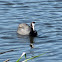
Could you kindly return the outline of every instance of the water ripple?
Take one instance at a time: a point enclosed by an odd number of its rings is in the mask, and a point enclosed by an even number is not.
[[[23,1],[17,0],[18,1],[14,0],[5,0],[0,1],[0,21],[1,19],[0,24],[0,51],[1,49],[0,53],[3,53],[0,56],[0,61],[2,62],[7,59],[10,58],[8,59],[12,62],[17,62],[15,61],[19,58],[22,53],[23,52],[27,52],[27,56],[28,58],[34,56],[41,54],[45,52],[49,52],[48,53],[38,58],[33,59],[33,61],[28,61],[31,62],[50,62],[48,61],[55,62],[61,62],[62,60],[62,54],[61,56],[62,52],[62,1],[60,0],[43,0],[39,1],[33,0],[26,1],[28,0],[21,0]],[[21,36],[17,35],[17,29],[19,24],[22,23],[27,23],[29,26],[32,21],[35,21],[36,22],[35,27],[36,31],[37,29],[38,35],[38,36],[34,38],[30,38],[29,36]],[[12,51],[10,52],[11,48],[12,49],[16,51]],[[29,45],[33,45],[33,49],[31,46]],[[24,61],[24,58],[23,59]]]

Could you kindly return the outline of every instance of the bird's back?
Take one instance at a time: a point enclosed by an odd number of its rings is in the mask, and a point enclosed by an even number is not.
[[[23,35],[29,35],[30,31],[30,26],[26,25],[28,24],[23,23],[21,24],[19,24],[18,28],[17,33]]]

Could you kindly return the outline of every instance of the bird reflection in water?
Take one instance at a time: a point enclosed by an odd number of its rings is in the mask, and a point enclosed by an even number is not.
[[[17,33],[17,37],[21,39],[23,38],[24,39],[25,38],[26,39],[27,37],[30,42],[30,47],[33,48],[34,48],[33,43],[34,43],[33,39],[34,41],[34,37],[30,36],[22,36],[18,34]],[[23,41],[23,40],[22,39],[22,41]]]
[[[30,36],[30,47],[33,48],[34,48],[33,43],[34,43],[33,39],[34,41],[34,37]]]

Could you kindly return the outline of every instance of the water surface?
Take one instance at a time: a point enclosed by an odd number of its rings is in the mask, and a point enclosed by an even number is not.
[[[60,0],[28,0],[30,1],[26,0],[21,0],[23,1],[19,0],[0,0],[0,54],[1,52],[0,57],[0,62],[2,62],[6,60],[7,59],[11,60],[8,62],[16,62],[16,61],[24,51],[25,52],[27,53],[27,58],[41,54],[45,52],[49,52],[48,53],[43,55],[43,56],[36,58],[28,62],[42,62],[40,61],[45,62],[62,62],[62,1]],[[22,23],[27,23],[29,26],[32,21],[35,21],[36,23],[35,29],[37,30],[38,34],[38,36],[34,38],[30,38],[29,36],[25,36],[19,37],[21,36],[17,35],[17,29],[19,24]],[[34,48],[32,48],[31,49],[30,44],[34,44],[33,45]],[[25,59],[24,58],[24,56],[23,58],[20,62]]]

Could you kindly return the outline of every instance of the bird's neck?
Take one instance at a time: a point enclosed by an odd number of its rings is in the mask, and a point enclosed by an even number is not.
[[[34,23],[31,23],[31,28],[33,32],[34,30]]]

